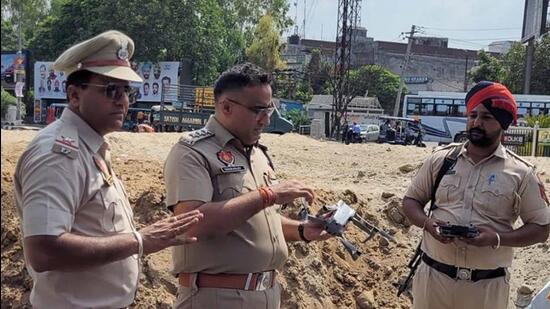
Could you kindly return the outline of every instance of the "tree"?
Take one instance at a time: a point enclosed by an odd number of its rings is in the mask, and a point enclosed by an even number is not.
[[[350,72],[350,86],[352,94],[356,96],[365,96],[378,97],[379,100],[386,113],[392,113],[395,100],[400,83],[399,76],[384,68],[378,65],[366,65]]]
[[[478,53],[479,61],[478,65],[472,68],[469,72],[469,78],[475,82],[479,82],[484,80],[491,81],[500,82],[504,79],[504,75],[505,71],[501,60],[493,56],[482,50]]]
[[[550,35],[545,35],[536,45],[532,75],[530,91],[533,94],[550,94]]]
[[[504,55],[502,60],[503,68],[503,76],[502,83],[507,86],[509,90],[513,93],[521,93],[523,88],[523,79],[525,55],[525,48],[522,44],[518,42],[514,42],[510,50]]]
[[[309,62],[306,68],[306,77],[312,90],[313,94],[322,94],[326,92],[326,86],[327,82],[330,82],[330,72],[331,68],[330,64],[326,63],[321,60],[321,53],[319,49],[313,49],[311,53],[311,57]]]
[[[534,127],[536,123],[538,123],[540,128],[550,128],[550,115],[541,114],[534,116],[530,116],[528,115],[524,117],[526,122],[529,127]]]
[[[17,47],[18,44],[17,37],[12,24],[11,21],[2,19],[1,30],[1,42],[2,40],[1,49],[3,51],[13,51],[17,50],[18,46]]]
[[[15,106],[17,101],[16,102],[16,98],[2,88],[1,91],[1,117],[4,118],[7,112],[7,110],[8,106],[12,105]]]
[[[191,74],[195,84],[210,85],[220,73],[235,63],[244,60],[247,29],[251,28],[267,10],[276,12],[276,24],[285,24],[287,7],[282,0],[255,0],[251,1],[239,0],[234,1],[226,0],[152,0],[148,1],[134,0],[114,0],[110,1],[90,0],[53,0],[50,15],[42,19],[34,31],[30,46],[37,60],[53,60],[64,50],[75,43],[84,40],[109,29],[116,29],[124,32],[134,39],[136,46],[135,61],[178,61],[191,60],[191,71],[182,74]]]
[[[272,72],[278,69],[282,69],[286,66],[281,58],[280,53],[281,44],[280,35],[271,15],[264,15],[259,21],[254,32],[254,38],[251,45],[246,50],[246,55],[249,61],[263,68],[268,72]]]
[[[2,39],[4,39],[4,21],[8,21],[10,23],[5,26],[9,26],[13,32],[13,35],[17,38],[17,28],[21,23],[22,47],[26,47],[30,38],[32,37],[34,29],[43,18],[48,14],[49,8],[49,0],[3,0],[1,5],[2,13]],[[4,48],[4,41],[2,44],[2,50],[6,50]]]
[[[522,93],[524,84],[524,76],[526,49],[521,43],[517,42],[512,45],[510,50],[500,58],[492,56],[483,51],[479,53],[480,60],[478,66],[474,67],[469,73],[470,78],[477,83],[482,80],[495,81],[500,82],[509,88],[512,93]],[[547,35],[535,44],[535,51],[531,76],[530,94],[546,94],[550,93],[550,56],[550,36]]]
[[[306,112],[303,110],[293,109],[291,110],[286,112],[283,116],[285,118],[289,120],[293,123],[294,129],[294,130],[298,130],[300,126],[304,125],[308,125],[312,122],[311,121],[307,116]]]

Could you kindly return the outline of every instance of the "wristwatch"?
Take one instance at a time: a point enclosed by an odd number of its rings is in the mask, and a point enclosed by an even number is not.
[[[307,239],[304,234],[304,224],[299,224],[298,229],[299,235],[302,240],[307,243],[308,243],[311,241]]]

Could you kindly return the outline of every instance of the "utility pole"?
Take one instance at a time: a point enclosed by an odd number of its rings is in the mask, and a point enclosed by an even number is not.
[[[402,91],[402,90],[404,86],[404,80],[403,76],[406,71],[410,57],[410,53],[414,39],[414,35],[416,30],[416,26],[412,24],[411,30],[409,33],[407,49],[406,51],[404,64],[403,64],[400,76],[400,84],[396,98],[394,107],[393,116],[398,116]]]
[[[356,36],[353,34],[357,28],[358,15],[360,15],[360,4],[361,0],[338,0],[337,38],[336,43],[334,71],[333,86],[333,103],[331,111],[330,132],[330,136],[338,139],[340,135],[340,128],[342,118],[346,119],[347,111],[347,107],[353,97],[350,93],[349,82],[349,73],[351,66],[351,57],[353,42]]]
[[[466,51],[465,50],[466,54],[466,59],[465,57],[466,62],[465,66],[464,81],[464,92],[467,92],[468,90],[468,60],[469,60],[468,56],[468,52]]]
[[[306,12],[307,4],[307,0],[304,0],[304,8],[303,25],[303,37],[305,40],[306,36]]]
[[[533,62],[534,48],[535,50],[534,43],[535,39],[531,38],[528,42],[526,53],[525,70],[525,74],[523,92],[525,94],[529,94],[530,92],[530,88],[531,74]]]
[[[19,1],[18,35],[18,50],[16,58],[16,65],[14,69],[14,77],[16,85],[20,82],[22,82],[22,79],[19,74],[16,73],[22,68],[22,64],[20,62],[23,56],[22,53],[22,35],[21,31],[22,25],[22,13],[23,15],[22,1]],[[16,123],[20,125],[21,119],[21,97],[18,95],[16,95],[17,102],[16,107],[17,107],[16,116]]]

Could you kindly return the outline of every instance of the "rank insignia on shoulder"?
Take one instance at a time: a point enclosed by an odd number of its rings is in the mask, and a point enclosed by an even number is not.
[[[79,148],[78,143],[78,138],[62,133],[57,136],[52,147],[52,151],[56,153],[60,153],[69,157],[72,159],[76,159],[78,155]]]
[[[194,131],[188,134],[188,135],[181,138],[180,142],[190,146],[194,145],[197,142],[208,138],[214,136],[214,133],[210,132],[206,128],[202,128],[202,129]]]

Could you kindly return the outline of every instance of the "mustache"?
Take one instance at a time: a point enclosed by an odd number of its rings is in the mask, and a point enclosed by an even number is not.
[[[478,128],[472,128],[467,132],[471,133],[475,133],[473,132],[480,134],[486,135],[486,134],[485,130]]]

